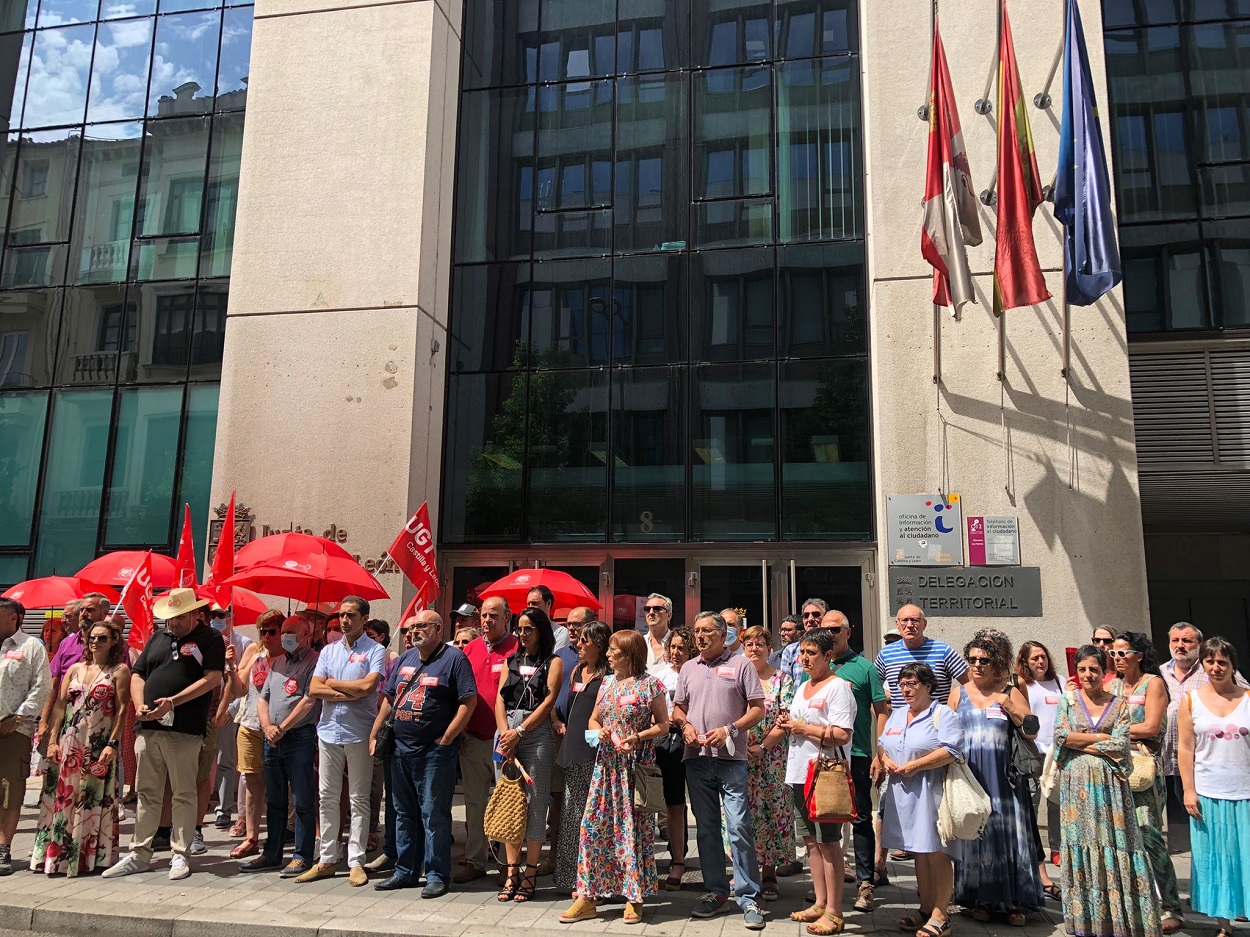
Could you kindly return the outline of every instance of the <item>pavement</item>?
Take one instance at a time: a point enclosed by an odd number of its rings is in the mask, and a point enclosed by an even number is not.
[[[0,931],[83,937],[313,937],[468,937],[506,931],[517,937],[574,937],[585,933],[630,934],[636,937],[740,937],[747,933],[737,911],[704,921],[689,918],[702,890],[697,858],[680,893],[663,892],[645,903],[641,925],[624,925],[621,905],[602,906],[599,920],[563,926],[556,919],[571,901],[555,888],[550,877],[540,878],[536,900],[522,904],[497,902],[494,876],[457,887],[441,899],[421,900],[419,888],[383,893],[370,886],[388,874],[373,875],[369,887],[349,887],[344,867],[336,878],[300,885],[271,873],[240,874],[227,853],[239,842],[208,824],[203,830],[210,853],[190,860],[194,875],[178,883],[167,880],[168,853],[156,855],[151,872],[108,881],[94,875],[71,879],[31,873],[25,867],[0,882]],[[889,862],[890,884],[877,889],[877,908],[869,914],[853,911],[854,887],[847,884],[844,899],[846,934],[899,933],[895,921],[918,904],[911,862]],[[1030,915],[1023,929],[1001,922],[981,923],[962,915],[955,920],[956,937],[1058,937],[1063,933],[1060,904],[1051,901],[1043,912]],[[763,903],[769,933],[803,937],[803,926],[788,920],[789,912],[804,906],[803,895],[810,887],[809,876],[781,878],[781,900]],[[12,852],[15,865],[28,862],[36,823],[37,783],[33,778]],[[1185,933],[1215,932],[1214,922],[1191,914]],[[1187,894],[1189,870],[1188,855],[1174,856],[1183,896]],[[463,809],[456,797],[456,839],[463,844]],[[667,867],[666,843],[657,843],[657,860],[662,872]],[[129,842],[132,821],[122,823],[122,848]]]

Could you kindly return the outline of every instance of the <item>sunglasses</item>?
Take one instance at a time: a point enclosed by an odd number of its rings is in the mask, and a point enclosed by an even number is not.
[[[653,613],[658,614],[667,611],[666,606],[646,606],[644,609],[645,613],[649,614]]]
[[[1132,650],[1116,649],[1108,652],[1108,656],[1115,658],[1124,658],[1128,656],[1138,654],[1139,652]]]
[[[279,634],[281,632],[275,628],[265,628],[263,629],[259,629],[258,633],[262,636],[271,636]]]
[[[965,658],[970,666],[988,666],[990,663],[990,658],[983,656],[970,656]]]
[[[812,613],[805,613],[802,615],[803,619],[820,619],[823,615],[817,611]]]
[[[112,640],[112,637],[108,635],[94,635],[87,638],[88,643],[97,643],[108,642]]]
[[[824,629],[833,634],[840,634],[843,630],[841,626],[834,626]]]
[[[406,627],[402,627],[398,630],[401,635],[405,635],[409,633],[412,629]]]
[[[1093,638],[1092,643],[1099,645],[1110,645],[1114,643],[1114,639],[1108,638]]]
[[[531,626],[525,626],[515,629],[515,633],[518,635],[523,635],[535,633],[537,629]]]

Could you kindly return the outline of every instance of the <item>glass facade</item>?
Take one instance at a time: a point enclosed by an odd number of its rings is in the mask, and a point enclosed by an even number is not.
[[[0,121],[6,134],[0,182],[0,584],[36,575],[71,574],[103,550],[127,547],[173,550],[185,501],[191,504],[199,557],[204,551],[252,29],[252,6],[205,0],[0,0]]]
[[[441,539],[446,543],[864,540],[872,539],[858,0],[466,0]]]
[[[1103,0],[1104,32],[1128,330],[1143,333],[1245,328],[1250,325],[1250,87],[1250,3],[1245,0]]]

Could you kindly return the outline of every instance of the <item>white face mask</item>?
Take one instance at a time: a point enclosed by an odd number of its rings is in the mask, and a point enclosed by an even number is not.
[[[281,647],[288,653],[293,653],[297,650],[298,644],[298,639],[296,635],[292,634],[283,634],[281,637]]]

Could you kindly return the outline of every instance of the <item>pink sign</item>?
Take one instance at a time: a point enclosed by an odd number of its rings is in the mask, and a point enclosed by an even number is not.
[[[976,566],[986,566],[985,520],[983,516],[968,516],[966,520],[968,537],[968,555],[969,565]]]

